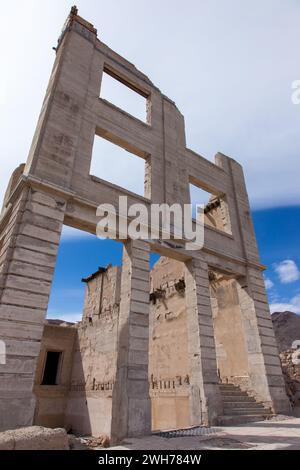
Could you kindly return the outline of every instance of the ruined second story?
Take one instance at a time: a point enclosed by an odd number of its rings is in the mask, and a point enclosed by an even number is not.
[[[234,160],[220,153],[215,154],[215,163],[210,162],[187,147],[184,118],[174,102],[164,95],[145,74],[102,42],[93,25],[78,16],[77,8],[72,8],[56,47],[56,57],[27,162],[23,173],[23,167],[15,173],[5,198],[3,213],[9,208],[10,200],[16,193],[20,185],[27,184],[60,195],[66,206],[62,207],[64,224],[94,233],[97,221],[96,210],[99,204],[113,204],[117,209],[120,196],[128,196],[128,205],[142,203],[149,208],[152,203],[184,204],[191,202],[191,185],[206,191],[211,195],[205,208],[205,220],[206,224],[204,250],[211,255],[211,263],[218,264],[216,257],[260,267],[258,254],[242,167]],[[144,161],[144,196],[137,194],[93,174],[91,165],[93,148],[97,139],[102,139],[130,152],[136,158]],[[102,81],[106,75],[143,99],[145,108],[145,120],[139,119],[103,98],[101,94]],[[110,165],[109,157],[105,164]]]

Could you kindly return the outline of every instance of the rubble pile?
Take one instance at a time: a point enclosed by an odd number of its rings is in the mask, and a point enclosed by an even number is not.
[[[90,448],[94,448],[101,447],[106,448],[110,446],[110,441],[109,436],[108,436],[105,434],[101,434],[100,436],[96,437],[85,438],[85,442],[88,447]]]
[[[300,364],[294,364],[293,360],[293,356],[295,351],[291,349],[286,350],[280,353],[280,357],[286,386],[287,393],[293,407],[300,405]]]
[[[283,312],[276,312],[272,314],[272,321],[279,351],[282,368],[285,381],[287,394],[289,398],[293,408],[300,407],[300,365],[295,364],[293,360],[293,354],[295,354],[295,349],[291,349],[294,341],[300,340],[300,316],[290,311]]]
[[[28,426],[30,427],[25,427],[14,430],[10,430],[0,433],[0,450],[69,450],[70,447],[67,433],[65,429],[60,428],[52,429],[39,426]]]

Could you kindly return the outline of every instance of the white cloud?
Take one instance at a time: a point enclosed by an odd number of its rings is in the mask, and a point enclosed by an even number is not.
[[[291,299],[290,302],[282,303],[276,303],[270,304],[270,309],[271,313],[278,312],[290,311],[296,313],[296,314],[300,314],[300,294],[298,294]]]
[[[265,284],[265,288],[268,289],[269,289],[273,288],[274,284],[269,278],[265,278],[264,280]]]
[[[6,88],[7,90],[7,85],[5,81],[3,79],[3,83],[0,84],[0,106],[5,104],[7,95]]]
[[[300,279],[300,272],[296,264],[293,260],[285,260],[275,265],[274,264],[274,268],[279,277],[280,281],[285,284],[290,283],[296,281]]]
[[[63,226],[61,238],[62,241],[78,239],[79,238],[84,238],[93,237],[93,235],[87,232],[68,226]]]

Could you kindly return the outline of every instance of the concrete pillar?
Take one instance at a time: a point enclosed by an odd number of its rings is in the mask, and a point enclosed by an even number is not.
[[[21,191],[16,199],[12,202],[12,206],[7,206],[0,223],[0,288],[0,339],[6,343],[6,364],[0,364],[0,430],[11,429],[32,424],[34,415],[35,399],[32,391],[34,380],[37,358],[39,354],[44,321],[46,314],[51,285],[64,214],[65,203],[53,197],[25,187]]]
[[[278,413],[288,413],[290,409],[289,402],[286,394],[277,346],[275,338],[264,284],[255,234],[242,166],[232,159],[219,153],[216,157],[217,163],[230,175],[232,186],[230,197],[233,202],[231,209],[234,222],[233,235],[241,241],[242,254],[247,266],[247,277],[240,281],[239,293],[249,357],[249,373],[253,390],[261,401]]]
[[[119,319],[117,362],[116,378],[113,392],[112,415],[112,429],[111,433],[112,441],[116,442],[127,436],[135,436],[149,434],[151,430],[151,408],[149,392],[148,369],[149,329],[149,245],[143,241],[128,240],[124,245],[121,281],[121,297]]]
[[[282,372],[278,349],[275,337],[270,313],[265,290],[263,276],[260,270],[249,267],[247,277],[243,278],[238,284],[238,289],[248,355],[250,385],[252,390],[256,395],[258,399],[262,401],[276,413],[289,414],[291,411],[290,404],[286,394],[284,380]]]
[[[191,424],[196,425],[203,424],[208,425],[215,424],[218,416],[222,415],[222,403],[218,384],[219,382],[217,371],[216,353],[211,305],[209,288],[208,269],[207,263],[198,258],[195,258],[186,263],[186,271],[185,275],[188,330],[188,335],[190,366],[191,375],[190,380],[191,391],[190,404],[190,410]]]

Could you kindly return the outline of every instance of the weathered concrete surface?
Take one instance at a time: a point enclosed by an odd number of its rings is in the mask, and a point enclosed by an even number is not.
[[[65,429],[51,429],[39,426],[29,426],[29,427],[17,429],[18,430],[7,431],[0,433],[0,450],[69,450],[69,440]]]
[[[217,357],[217,363],[219,375],[222,382],[227,382],[242,385],[249,385],[248,355],[246,348],[246,340],[243,326],[241,312],[237,290],[236,281],[233,279],[226,279],[224,276],[215,274],[215,279],[210,283],[211,303],[212,303],[214,332],[216,341]]]
[[[111,434],[112,396],[116,373],[117,359],[118,324],[121,276],[120,268],[110,266],[103,272],[98,274],[87,282],[82,323],[78,324],[71,376],[71,381],[65,418],[65,425],[77,433],[97,436],[102,433]]]
[[[181,428],[190,426],[190,368],[188,347],[187,314],[185,295],[185,288],[178,292],[176,288],[176,283],[184,278],[184,264],[162,257],[154,266],[151,272],[150,289],[151,295],[155,296],[151,302],[150,311],[149,360],[149,378],[152,413],[152,430],[162,429]],[[158,288],[163,292],[160,298]]]
[[[72,368],[73,364],[75,340],[77,333],[76,327],[67,323],[54,321],[46,321],[41,344],[41,349],[37,365],[34,388],[34,392],[37,398],[36,402],[34,424],[54,428],[65,426],[65,417],[70,386]],[[42,381],[46,358],[47,351],[57,351],[61,353],[61,362],[59,365],[57,380],[57,385],[41,385]]]
[[[40,344],[54,269],[64,214],[65,203],[57,196],[45,195],[38,191],[27,188],[23,188],[12,204],[8,205],[0,222],[0,339],[6,343],[6,364],[0,364],[0,430],[29,425],[32,423],[35,406],[35,397],[32,392],[37,359],[40,351]]]
[[[149,368],[152,405],[152,429],[171,429],[215,422],[218,415],[222,413],[222,407],[218,384],[216,357],[212,316],[210,305],[209,283],[207,269],[207,265],[202,261],[185,264],[168,258],[161,258],[154,267],[151,274],[151,296],[156,295],[151,307],[150,363]]]
[[[121,294],[118,333],[118,351],[116,367],[116,381],[113,389],[112,412],[112,426],[111,431],[112,443],[127,436],[134,436],[151,433],[151,406],[149,393],[148,372],[149,350],[149,278],[150,270],[149,261],[150,249],[149,244],[141,240],[129,240],[124,244],[123,253],[121,283]]]

